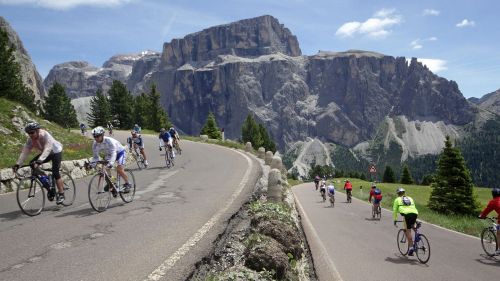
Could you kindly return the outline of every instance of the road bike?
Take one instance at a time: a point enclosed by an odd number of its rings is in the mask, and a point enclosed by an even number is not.
[[[176,151],[177,154],[180,155],[182,154],[182,149],[180,147],[179,142],[180,141],[176,140],[174,142],[174,147]]]
[[[170,145],[166,145],[164,146],[165,152],[165,159],[166,167],[169,168],[173,167],[175,164],[174,158],[173,155],[172,147]],[[160,149],[161,151],[161,146]]]
[[[493,218],[487,217],[486,219],[492,220],[491,221],[491,225],[487,227],[484,228],[481,233],[481,241],[482,247],[485,253],[489,256],[495,256],[497,250],[499,249],[498,246],[499,241],[497,241],[497,233],[499,230],[500,225],[496,223],[497,219],[498,218]]]
[[[333,207],[334,207],[335,201],[335,199],[334,194],[330,194],[329,196],[330,206]]]
[[[381,213],[382,215],[381,210],[380,203],[376,205],[374,204],[372,204],[372,218],[375,219],[379,219],[380,221],[381,217]]]
[[[135,143],[133,148],[132,155],[139,169],[139,170],[146,169],[147,167],[146,163],[145,165],[145,161],[144,157],[140,151],[140,149]]]
[[[428,262],[430,258],[431,252],[429,241],[425,235],[420,233],[418,229],[422,226],[421,222],[417,221],[415,227],[411,228],[414,230],[413,248],[419,261],[424,264]],[[407,238],[405,234],[405,229],[399,229],[397,236],[397,243],[399,252],[404,256],[408,255],[409,250],[409,246],[407,242]],[[402,222],[401,220],[396,222]]]
[[[326,200],[326,189],[321,188],[320,191],[321,196],[323,200],[324,203]]]
[[[352,201],[352,190],[350,190],[346,189],[347,201],[347,203],[351,203]]]
[[[314,181],[315,185],[315,190],[318,190],[319,185],[319,181]]]
[[[88,190],[89,203],[96,212],[104,212],[108,207],[112,197],[117,197],[119,194],[123,202],[128,203],[133,201],[136,188],[136,182],[132,171],[125,169],[125,172],[127,176],[130,190],[127,193],[124,186],[125,181],[119,174],[117,170],[116,178],[108,173],[106,166],[109,161],[97,161],[96,170],[97,174],[93,176],[89,183]],[[86,169],[91,169],[91,165],[88,162],[84,164]]]
[[[34,216],[38,215],[43,211],[45,204],[45,193],[47,190],[47,198],[50,202],[59,197],[56,186],[56,182],[52,174],[50,169],[43,169],[39,168],[35,169],[30,165],[24,165],[19,168],[30,167],[30,175],[23,177],[16,170],[16,177],[20,180],[16,191],[17,203],[23,213],[29,216]],[[73,204],[76,194],[75,183],[69,173],[61,170],[60,173],[63,180],[63,184],[65,199],[62,204],[64,206],[69,206]],[[50,175],[46,175],[48,171]]]

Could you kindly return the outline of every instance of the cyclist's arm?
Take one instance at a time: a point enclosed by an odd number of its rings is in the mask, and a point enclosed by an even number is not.
[[[393,206],[393,220],[396,221],[398,213],[399,206],[398,199],[397,197],[394,201]]]
[[[32,150],[33,146],[30,138],[29,137],[26,143],[23,147],[22,151],[16,163],[18,165],[22,165],[22,164],[25,160],[29,154]]]
[[[373,196],[372,192],[370,192],[368,201],[371,203],[372,196]]]
[[[488,214],[494,210],[495,204],[494,205],[495,201],[494,200],[490,200],[486,208],[481,212],[480,217],[482,218],[486,218]]]

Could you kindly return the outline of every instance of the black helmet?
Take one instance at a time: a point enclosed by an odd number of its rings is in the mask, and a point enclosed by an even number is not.
[[[492,196],[495,198],[500,196],[500,188],[493,188],[492,191]]]
[[[40,128],[40,124],[35,121],[29,121],[26,125],[24,130],[25,130],[26,133],[28,133],[32,131],[34,131]]]

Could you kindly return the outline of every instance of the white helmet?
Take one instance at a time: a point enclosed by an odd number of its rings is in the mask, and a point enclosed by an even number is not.
[[[105,133],[105,129],[103,127],[99,126],[97,127],[96,127],[92,130],[92,134],[94,137],[98,136],[106,134]]]

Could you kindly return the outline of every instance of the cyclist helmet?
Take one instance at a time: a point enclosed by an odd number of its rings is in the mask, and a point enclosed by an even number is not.
[[[40,128],[40,124],[35,121],[29,121],[26,125],[24,130],[25,130],[26,133],[28,133],[36,130]]]
[[[492,196],[495,198],[500,196],[500,188],[493,188],[492,191]]]
[[[137,131],[133,130],[131,132],[132,135],[136,135],[137,133]]]
[[[160,131],[160,132],[164,132],[165,130],[165,128],[161,128]]]
[[[105,133],[105,129],[103,127],[99,126],[97,127],[95,127],[92,131],[92,135],[95,137],[102,135],[106,134]]]
[[[374,188],[376,188],[376,186],[377,185],[373,184],[371,186],[372,190]]]
[[[400,188],[397,189],[396,192],[398,195],[405,193],[405,189],[404,189],[400,187]]]

